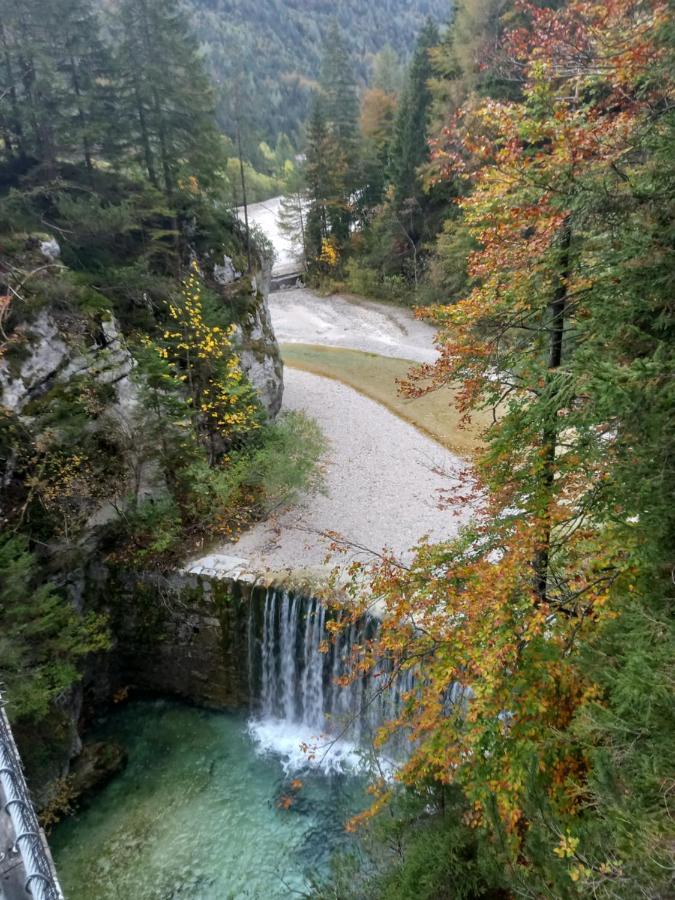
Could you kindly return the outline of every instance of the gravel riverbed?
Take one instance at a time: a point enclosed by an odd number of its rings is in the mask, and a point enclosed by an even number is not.
[[[331,541],[323,536],[327,531],[339,533],[347,542],[378,552],[387,547],[403,559],[410,558],[410,550],[425,534],[438,541],[452,537],[471,514],[464,505],[439,509],[440,493],[460,489],[457,480],[468,464],[376,403],[340,383],[308,373],[287,369],[284,409],[301,410],[316,419],[331,444],[325,460],[325,493],[308,496],[298,505],[251,529],[235,544],[228,545],[193,564],[193,569],[225,574],[237,568],[249,572],[317,576],[330,565],[344,565],[356,558],[369,559],[369,554],[351,547],[326,562]]]
[[[234,576],[269,573],[315,578],[336,565],[346,565],[356,557],[367,560],[370,551],[392,550],[400,559],[410,558],[411,550],[425,535],[436,541],[451,538],[472,513],[462,501],[439,508],[439,500],[462,490],[457,480],[469,464],[375,402],[342,383],[286,367],[283,409],[301,410],[319,423],[330,445],[324,461],[325,492],[305,497],[300,503],[250,530],[236,543],[223,546],[191,564],[191,571]],[[273,326],[280,344],[301,343],[349,349],[419,362],[432,362],[436,356],[433,328],[404,308],[345,295],[323,297],[306,288],[274,292],[269,299]],[[290,249],[282,242],[275,224],[278,197],[248,210],[273,240],[283,265],[291,259]],[[325,533],[338,533],[345,541],[346,553],[330,553],[331,540]]]

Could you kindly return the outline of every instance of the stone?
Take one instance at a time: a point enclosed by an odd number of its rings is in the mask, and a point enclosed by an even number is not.
[[[127,763],[127,751],[121,744],[114,742],[86,742],[83,746],[80,754],[73,763],[70,772],[70,779],[74,794],[81,799],[100,789],[112,778],[124,769]]]
[[[242,369],[258,393],[264,407],[271,418],[275,418],[281,408],[283,396],[283,366],[279,346],[273,329],[267,297],[269,289],[270,273],[264,271],[256,281],[257,289],[253,291],[255,301],[249,314],[237,329],[236,341],[238,346]]]
[[[232,259],[225,254],[223,257],[223,265],[215,264],[213,270],[213,278],[221,286],[229,285],[241,277],[241,273],[237,272],[234,266]]]
[[[59,244],[54,237],[49,237],[48,239],[41,241],[39,246],[41,254],[51,263],[56,262],[61,257],[61,249]]]

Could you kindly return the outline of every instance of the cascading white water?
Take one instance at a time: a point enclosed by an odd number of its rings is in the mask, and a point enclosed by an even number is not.
[[[289,770],[313,764],[335,770],[359,766],[363,760],[362,748],[367,746],[380,726],[397,715],[406,694],[414,689],[414,675],[410,671],[397,675],[386,689],[382,689],[383,677],[375,678],[368,674],[341,684],[339,680],[350,672],[354,648],[376,632],[378,626],[374,619],[353,623],[332,642],[327,627],[327,609],[318,599],[307,599],[270,589],[266,594],[260,641],[249,640],[249,648],[259,658],[249,661],[249,670],[260,672],[259,712],[250,723],[251,732],[262,749],[278,753],[283,757]],[[300,745],[312,747],[309,755]]]

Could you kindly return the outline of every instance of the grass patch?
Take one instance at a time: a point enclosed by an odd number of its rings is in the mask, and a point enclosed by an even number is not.
[[[398,416],[449,449],[463,456],[470,456],[482,447],[480,436],[491,421],[490,413],[475,413],[471,426],[467,427],[460,423],[460,416],[452,403],[454,394],[449,390],[439,390],[418,399],[410,400],[400,395],[396,380],[406,375],[413,362],[355,350],[296,343],[283,345],[281,349],[286,366],[337,380],[384,406]]]

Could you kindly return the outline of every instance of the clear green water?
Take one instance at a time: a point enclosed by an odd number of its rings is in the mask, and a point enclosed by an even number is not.
[[[167,900],[177,898],[216,900],[287,898],[307,890],[307,873],[325,870],[334,851],[348,842],[343,822],[365,802],[363,782],[355,777],[310,772],[301,776],[304,786],[289,809],[279,807],[283,797],[290,794],[290,780],[276,758],[257,756],[243,717],[210,712],[168,701],[139,701],[113,712],[96,730],[94,738],[119,740],[129,751],[128,768],[101,791],[83,811],[56,827],[50,841],[67,900]]]

